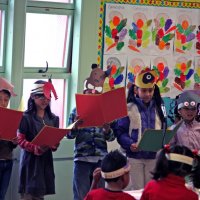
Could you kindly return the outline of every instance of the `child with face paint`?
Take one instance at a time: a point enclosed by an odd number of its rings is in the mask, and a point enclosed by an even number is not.
[[[191,90],[182,93],[177,100],[177,108],[178,112],[182,119],[181,124],[176,134],[170,143],[173,144],[182,145],[186,146],[192,150],[195,149],[200,150],[200,127],[199,122],[197,122],[195,118],[197,115],[197,106],[200,101],[200,100],[199,96],[195,94],[195,91],[191,91]],[[171,128],[173,129],[175,126],[174,124]]]
[[[101,175],[105,181],[106,185],[105,188],[94,189],[90,191],[84,199],[85,200],[108,200],[112,199],[119,200],[135,200],[135,198],[128,194],[122,191],[128,185],[129,181],[129,176],[130,166],[125,156],[117,150],[109,152],[102,161],[100,172],[101,172]]]
[[[139,73],[136,77],[135,81],[135,85],[131,86],[128,93],[127,102],[128,116],[118,120],[118,124],[116,132],[118,141],[121,146],[125,151],[128,158],[131,166],[130,175],[130,185],[125,189],[130,190],[138,190],[144,188],[145,184],[152,178],[150,172],[153,168],[155,163],[155,159],[156,153],[154,152],[141,151],[137,147],[145,129],[161,129],[164,121],[164,117],[163,113],[161,109],[162,100],[160,94],[158,86],[156,84],[156,72],[147,68]]]
[[[12,170],[13,163],[12,156],[12,152],[15,147],[16,149],[17,143],[16,137],[15,139],[14,137],[12,141],[0,140],[0,200],[4,200],[6,194],[10,179]],[[16,96],[16,95],[13,91],[13,85],[12,85],[5,79],[1,77],[0,78],[0,106],[7,109],[11,96]]]
[[[51,91],[54,95],[55,99],[57,99],[57,95],[52,83],[40,80],[35,82],[28,101],[28,109],[24,112],[18,131],[18,143],[22,149],[21,153],[20,164],[20,175],[19,192],[21,195],[21,200],[43,200],[45,195],[55,194],[55,180],[53,161],[52,151],[57,150],[57,146],[47,147],[49,146],[40,146],[32,144],[31,142],[37,135],[45,124],[46,125],[59,128],[59,117],[52,113],[50,107],[51,95]]]

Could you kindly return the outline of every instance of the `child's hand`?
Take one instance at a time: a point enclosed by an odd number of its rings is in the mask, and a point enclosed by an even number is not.
[[[132,144],[131,144],[130,148],[132,152],[138,151],[137,145],[138,144],[134,143]]]
[[[93,173],[93,178],[90,190],[98,188],[98,184],[100,180],[101,176],[101,168],[96,168]]]
[[[109,123],[105,123],[104,125],[103,123],[102,129],[103,127],[103,132],[107,134],[111,131],[110,124]]]
[[[11,140],[11,142],[15,145],[19,144],[18,143],[18,138],[16,137]]]
[[[97,183],[98,183],[101,177],[101,168],[96,168],[93,173],[93,181]]]
[[[77,121],[74,126],[73,129],[76,130],[77,130],[79,126],[83,124],[83,120],[79,118],[81,117],[77,116],[76,117],[74,121]]]
[[[43,146],[40,146],[41,151],[46,152],[49,148],[49,146],[45,145],[41,145]]]

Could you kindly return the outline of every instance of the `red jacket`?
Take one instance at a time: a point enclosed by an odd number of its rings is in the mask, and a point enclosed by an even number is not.
[[[95,189],[90,191],[86,196],[84,199],[85,200],[136,200],[135,198],[128,194],[124,192],[120,191],[111,191],[101,188],[97,189]]]
[[[187,189],[185,186],[185,181],[183,177],[177,176],[171,174],[167,176],[167,177],[160,180],[151,180],[145,187],[143,193],[141,197],[141,200],[198,200],[198,195],[191,190]]]

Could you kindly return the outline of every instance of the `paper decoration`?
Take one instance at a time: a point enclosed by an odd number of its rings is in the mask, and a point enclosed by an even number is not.
[[[121,51],[125,44],[124,41],[125,37],[127,34],[127,27],[126,29],[127,18],[124,18],[122,13],[120,11],[116,10],[111,10],[108,15],[108,24],[105,25],[105,53],[107,53],[114,49],[119,52]]]
[[[17,135],[17,130],[19,126],[23,113],[24,112],[14,110],[1,107],[0,108],[0,117],[1,115],[0,124],[0,139],[6,140],[10,140],[14,139]]]
[[[179,91],[183,91],[183,90],[191,88],[192,84],[192,76],[194,73],[194,69],[192,64],[192,60],[188,58],[184,57],[179,57],[176,61],[174,71],[175,76],[173,84],[175,88]]]
[[[192,55],[194,46],[195,34],[196,25],[195,24],[195,17],[194,12],[195,14],[195,10],[191,12],[190,10],[190,12],[183,10],[181,10],[177,12],[177,21],[175,35],[174,47],[176,55],[177,54],[188,54]],[[194,16],[194,18],[192,17]]]
[[[166,54],[166,53],[168,54],[172,52],[173,48],[173,41],[175,34],[175,32],[176,28],[173,17],[174,15],[173,9],[170,13],[170,17],[169,14],[168,9],[165,8],[161,9],[154,8],[155,13],[157,13],[154,18],[153,21],[152,39],[156,52]]]
[[[146,15],[144,13],[140,12],[136,12],[133,16],[133,20],[131,23],[131,27],[129,30],[129,36],[130,38],[128,44],[128,48],[132,51],[136,53],[141,53],[142,49],[147,49],[151,42],[151,29],[152,19],[147,19]]]
[[[125,69],[126,63],[126,56],[117,55],[113,56],[105,55],[104,59],[104,64],[103,69],[106,70],[111,69],[110,75],[105,79],[104,86],[104,92],[121,87],[123,87],[125,86],[125,82],[126,68]]]
[[[85,94],[76,94],[76,103],[77,113],[80,117],[81,120],[83,120],[83,124],[79,127],[89,127],[100,126],[100,128],[103,124],[112,122],[114,120],[122,117],[127,116],[127,109],[125,93],[125,89],[123,88],[118,88],[102,94],[93,95]]]
[[[200,83],[200,57],[196,57],[195,60],[195,66],[194,79],[195,84],[196,83]]]
[[[160,90],[161,96],[164,93],[166,93],[170,91],[169,82],[169,70],[170,72],[167,60],[163,57],[158,57],[154,59],[153,63],[153,67],[152,67],[157,73],[158,77],[157,84]]]

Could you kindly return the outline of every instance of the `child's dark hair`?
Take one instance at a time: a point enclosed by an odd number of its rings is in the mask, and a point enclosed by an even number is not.
[[[159,88],[155,83],[154,90],[153,99],[155,100],[156,108],[157,106],[157,111],[161,121],[164,122],[165,118],[164,120],[164,116],[161,108],[161,104],[164,104],[160,94]],[[136,104],[136,98],[134,97],[139,97],[135,94],[135,90],[137,87],[136,85],[132,84],[128,91],[127,102],[128,103],[132,102]]]
[[[119,150],[116,150],[109,152],[104,158],[102,161],[101,166],[101,170],[104,172],[112,172],[122,168],[127,165],[127,159]],[[118,181],[120,177],[115,177],[117,178],[109,179],[105,179],[106,182],[116,182]]]
[[[36,107],[34,99],[30,96],[28,100],[27,110],[24,112],[29,114],[36,113],[37,110]],[[45,109],[46,112],[51,119],[52,117],[53,119],[54,115],[51,111],[50,105],[48,103],[48,105]],[[46,83],[46,81],[40,80],[39,80],[34,83],[36,84],[42,84]]]
[[[193,163],[192,174],[191,172],[191,177],[194,187],[198,188],[199,190],[200,188],[200,158],[199,156],[195,156]]]
[[[167,155],[171,153],[179,154],[193,158],[194,158],[194,156],[191,150],[188,148],[184,146],[183,146],[175,145],[177,146],[173,146],[168,149],[163,149],[158,153],[157,158],[156,165],[154,171],[152,172],[153,176],[153,179],[158,180],[158,179],[166,177],[169,174],[173,174],[177,176],[185,177],[185,176],[190,174],[192,169],[192,166],[181,162],[168,160]]]
[[[11,97],[11,93],[7,90],[6,89],[2,89],[1,92],[4,92],[7,96],[8,94],[9,99]]]

